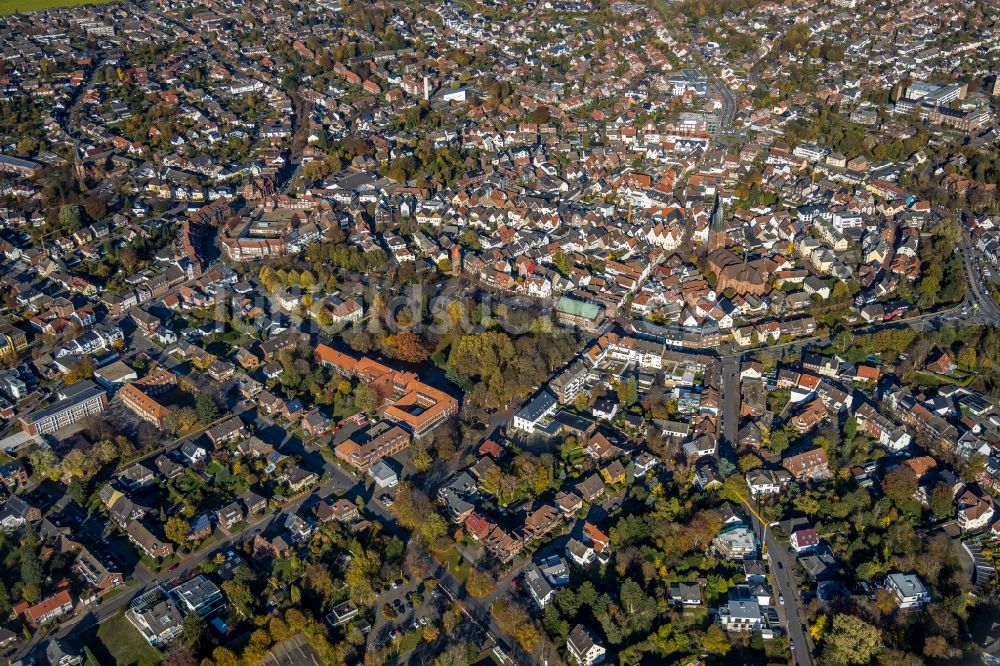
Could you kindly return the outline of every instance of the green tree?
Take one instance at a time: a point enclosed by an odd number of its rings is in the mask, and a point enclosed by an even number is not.
[[[751,470],[763,467],[763,461],[757,456],[751,453],[749,453],[739,457],[738,462],[738,466],[741,472],[745,474]]]
[[[68,488],[68,493],[71,499],[77,504],[81,506],[86,504],[88,493],[87,485],[86,481],[74,476],[70,481]]]
[[[948,517],[954,514],[953,495],[952,491],[949,485],[943,482],[939,482],[933,489],[929,502],[931,510],[937,518],[943,518]]]
[[[970,344],[962,346],[956,357],[956,363],[961,367],[965,369],[972,370],[976,368],[977,362],[977,356],[975,346]]]
[[[399,537],[393,536],[388,542],[385,547],[385,558],[387,562],[390,562],[398,560],[402,557],[405,551],[405,544]]]
[[[850,296],[850,290],[845,282],[838,280],[834,285],[831,295],[831,299],[836,302],[841,302],[847,300]]]
[[[345,574],[345,579],[352,599],[359,603],[370,603],[374,598],[372,582],[379,569],[380,564],[377,554],[372,551],[363,551],[359,554],[354,554]]]
[[[222,589],[225,593],[229,601],[240,614],[242,616],[246,618],[250,617],[250,609],[254,596],[249,586],[244,582],[240,582],[235,579],[222,582]]]
[[[201,646],[207,637],[207,626],[202,616],[198,613],[191,613],[184,618],[182,625],[181,641],[183,645],[196,649]]]
[[[916,492],[917,488],[917,478],[915,472],[909,467],[905,466],[901,466],[896,469],[886,474],[882,482],[882,488],[886,495],[895,501],[900,502],[911,500]]]
[[[360,382],[354,391],[354,404],[360,410],[370,415],[374,414],[378,408],[380,401],[378,394],[368,383]]]
[[[212,656],[215,666],[239,666],[239,662],[235,654],[227,648],[219,646],[215,648],[212,653]]]
[[[451,646],[435,657],[434,666],[469,666],[474,662],[477,651],[468,643],[464,641]]]
[[[24,543],[20,550],[20,578],[23,584],[23,594],[26,600],[30,602],[36,601],[41,591],[41,585],[43,581],[43,573],[42,566],[34,546]]]
[[[54,453],[49,449],[36,449],[30,453],[28,458],[31,471],[33,476],[55,480],[60,476],[58,461]]]
[[[164,532],[168,539],[179,545],[183,545],[187,542],[187,538],[190,531],[190,525],[184,518],[179,515],[172,515],[165,521]]]
[[[876,627],[855,616],[846,614],[836,614],[833,619],[832,628],[826,637],[822,658],[823,664],[851,664],[858,665],[869,664],[882,650],[884,646],[881,631]]]
[[[477,569],[473,569],[469,573],[465,586],[470,595],[477,598],[483,598],[489,596],[495,588],[493,578],[488,574]]]
[[[787,430],[783,429],[779,429],[770,433],[769,440],[767,448],[772,452],[777,454],[782,452],[788,448],[790,444],[790,438]]]
[[[728,636],[717,624],[711,624],[705,634],[702,643],[705,650],[717,655],[724,656],[728,653],[732,646]]]
[[[854,441],[858,431],[858,426],[856,417],[852,415],[845,422],[843,430],[844,439],[848,442]]]
[[[60,226],[69,231],[74,231],[79,230],[81,218],[79,206],[72,204],[63,204],[59,210],[58,219]]]
[[[637,380],[635,376],[630,376],[627,382],[625,400],[625,404],[630,406],[638,402],[638,391]]]
[[[967,483],[972,483],[976,481],[978,477],[986,468],[988,461],[986,456],[980,453],[976,453],[970,456],[966,464],[962,469],[961,473],[963,481]]]
[[[208,424],[215,420],[219,415],[219,409],[214,399],[208,394],[203,392],[199,394],[196,400],[196,411],[198,419],[202,424]]]

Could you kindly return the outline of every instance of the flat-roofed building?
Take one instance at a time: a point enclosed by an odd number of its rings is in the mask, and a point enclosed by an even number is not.
[[[886,577],[886,588],[893,592],[896,596],[898,606],[902,609],[911,608],[919,608],[930,602],[931,594],[919,577],[914,574],[893,573]]]
[[[51,433],[78,422],[90,416],[105,411],[108,404],[106,392],[91,381],[85,380],[64,388],[59,401],[20,418],[22,429],[30,435],[38,435]]]
[[[176,599],[181,610],[185,615],[195,613],[205,617],[225,606],[225,598],[217,585],[202,574],[180,584],[171,591],[172,596]]]

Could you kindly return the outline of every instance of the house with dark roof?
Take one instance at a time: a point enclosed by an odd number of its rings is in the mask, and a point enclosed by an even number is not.
[[[215,514],[220,527],[227,531],[239,523],[244,519],[243,510],[237,502],[232,502],[215,511]]]
[[[123,528],[130,541],[138,547],[141,553],[151,558],[162,558],[170,556],[173,552],[173,545],[161,539],[152,533],[147,527],[137,520],[133,519],[126,522]]]
[[[81,547],[73,566],[73,571],[98,594],[104,594],[124,583],[124,576],[112,559],[108,557],[101,557],[97,556],[85,547]]]
[[[552,601],[555,591],[541,573],[537,567],[533,566],[524,572],[523,579],[525,588],[539,608],[543,608]]]
[[[242,505],[247,516],[257,513],[260,513],[266,510],[266,499],[262,496],[251,489],[247,489],[238,498]]]
[[[0,510],[0,529],[10,532],[18,528],[26,523],[32,523],[36,522],[42,518],[41,510],[31,504],[22,497],[18,495],[10,495]]]
[[[604,491],[605,487],[603,482],[597,473],[593,473],[576,484],[576,490],[585,502],[592,502],[600,496]]]
[[[577,625],[569,634],[566,641],[567,650],[579,666],[596,666],[604,661],[606,653],[606,649],[594,639],[591,632],[581,625]]]
[[[360,513],[355,503],[343,498],[335,500],[335,501],[330,498],[318,504],[316,508],[317,518],[324,523],[332,521],[343,522],[349,522],[358,518]]]
[[[669,594],[672,603],[682,606],[699,606],[703,604],[701,585],[697,582],[676,582],[670,584]]]
[[[246,426],[239,417],[233,416],[207,430],[206,433],[213,445],[218,446],[242,437],[246,435]]]
[[[302,492],[318,480],[318,476],[315,472],[303,468],[297,465],[292,465],[286,472],[285,476],[291,492],[296,493]]]
[[[537,394],[523,407],[516,413],[512,421],[512,426],[529,434],[534,433],[537,426],[546,418],[554,414],[558,406],[558,401],[546,390],[542,390]]]
[[[183,618],[176,605],[172,599],[166,598],[144,608],[137,608],[126,611],[125,616],[147,641],[151,645],[155,647],[166,645],[181,633],[182,629]]]
[[[175,461],[166,455],[160,453],[154,461],[154,464],[162,476],[168,480],[176,478],[185,472],[185,466]]]
[[[28,483],[28,476],[27,471],[23,463],[19,459],[15,459],[5,464],[0,467],[0,484],[4,485],[8,491],[12,491]]]
[[[522,536],[522,540],[526,543],[539,539],[553,530],[562,523],[562,517],[560,511],[552,505],[543,504],[537,508],[525,517],[523,526],[521,532]]]

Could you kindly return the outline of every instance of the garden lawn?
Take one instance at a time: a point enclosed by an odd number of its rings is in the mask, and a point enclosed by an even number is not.
[[[446,569],[460,584],[464,584],[469,574],[471,566],[468,560],[462,557],[457,547],[451,546],[445,555],[434,555]]]
[[[102,664],[114,664],[118,666],[157,666],[163,663],[162,655],[147,643],[141,635],[123,615],[116,615],[101,624],[96,633],[85,642]]]

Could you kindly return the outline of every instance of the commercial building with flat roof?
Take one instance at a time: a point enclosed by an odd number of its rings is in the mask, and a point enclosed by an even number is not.
[[[106,392],[90,381],[81,381],[63,390],[64,398],[49,406],[21,417],[22,430],[32,435],[51,433],[80,421],[89,416],[103,412],[108,404]]]

